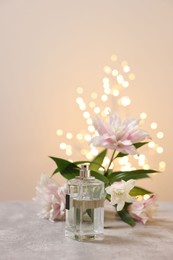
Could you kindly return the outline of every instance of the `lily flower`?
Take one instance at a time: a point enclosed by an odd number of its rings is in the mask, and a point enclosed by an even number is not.
[[[32,199],[40,203],[41,207],[41,211],[38,215],[42,218],[47,218],[51,221],[58,220],[64,220],[65,218],[65,186],[61,186],[53,179],[45,175],[42,175],[37,186],[36,187],[36,197]]]
[[[107,122],[103,122],[101,119],[97,118],[93,120],[93,124],[95,128],[99,135],[94,137],[91,139],[91,143],[94,146],[100,147],[104,147],[109,149],[116,150],[125,154],[136,154],[137,152],[136,148],[135,148],[134,144],[142,141],[146,138],[149,138],[149,134],[145,131],[141,129],[139,129],[139,119],[126,119],[122,121],[117,113],[113,114],[109,114],[109,123]]]
[[[111,186],[109,186],[105,189],[107,193],[111,195],[111,202],[110,200],[111,205],[116,205],[117,203],[117,211],[121,211],[123,208],[125,204],[125,202],[132,203],[130,202],[134,202],[134,197],[130,196],[129,193],[131,189],[135,186],[135,180],[132,179],[127,181],[122,180],[118,182],[114,182]]]
[[[144,199],[144,198],[140,201],[136,201],[128,207],[128,212],[134,220],[138,221],[144,224],[149,220],[152,220],[154,214],[156,210],[156,205],[155,203],[156,199],[156,195],[151,195],[148,199]]]

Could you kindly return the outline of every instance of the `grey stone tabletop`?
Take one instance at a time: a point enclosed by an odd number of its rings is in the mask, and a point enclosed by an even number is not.
[[[0,260],[45,260],[49,259],[68,260],[104,259],[108,260],[117,259],[139,260],[144,259],[169,260],[173,259],[173,202],[162,202],[158,203],[158,211],[153,222],[148,222],[145,226],[139,223],[133,228],[130,227],[117,218],[115,218],[114,210],[108,209],[105,210],[105,237],[103,241],[78,242],[64,236],[64,222],[51,222],[45,219],[41,219],[37,217],[38,205],[31,201],[0,201]]]

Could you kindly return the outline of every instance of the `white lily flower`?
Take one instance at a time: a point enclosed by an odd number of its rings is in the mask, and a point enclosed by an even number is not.
[[[127,181],[122,180],[118,182],[114,182],[111,186],[109,186],[105,189],[107,193],[111,195],[111,205],[116,205],[117,203],[117,211],[121,211],[123,208],[125,204],[125,202],[132,203],[130,202],[134,202],[135,198],[129,195],[130,190],[135,186],[135,180],[132,179]]]

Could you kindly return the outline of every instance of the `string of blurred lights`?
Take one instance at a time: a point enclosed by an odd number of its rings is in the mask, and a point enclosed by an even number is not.
[[[75,138],[81,144],[80,153],[88,160],[92,159],[99,153],[99,149],[88,144],[95,133],[95,129],[92,123],[93,114],[98,115],[103,118],[107,116],[110,111],[111,113],[111,108],[109,104],[109,97],[115,98],[117,102],[120,107],[128,108],[132,104],[130,97],[126,95],[123,95],[124,90],[130,86],[130,81],[133,81],[135,78],[135,74],[131,72],[131,69],[127,61],[123,61],[117,69],[113,63],[113,68],[109,66],[105,66],[104,69],[105,76],[102,81],[103,87],[101,95],[96,92],[91,93],[89,102],[87,104],[82,96],[85,90],[81,87],[77,87],[77,95],[76,102],[78,106],[81,111],[87,127],[79,132],[75,134],[70,132],[65,133],[62,129],[58,129],[56,132],[58,136],[64,138],[62,139],[67,141],[60,142],[59,147],[60,149],[65,151],[65,153],[72,162],[73,149],[73,145]],[[158,144],[164,137],[164,133],[158,129],[158,124],[155,122],[150,122],[150,129],[154,131],[156,142],[152,141],[149,142],[148,145],[149,152],[147,152],[147,156],[143,153],[133,156],[125,156],[116,161],[116,167],[117,171],[119,166],[121,171],[135,170],[139,166],[145,169],[150,169],[148,154],[155,154],[159,155],[163,154],[164,150],[162,146]],[[159,171],[164,171],[166,167],[166,161],[159,161],[157,166],[156,166]],[[139,116],[142,124],[146,123],[147,118],[147,113],[141,112]],[[112,55],[110,60],[114,63],[117,62],[117,55]],[[103,164],[105,167],[109,162],[109,158],[105,157]],[[115,166],[112,162],[111,168],[115,167]]]

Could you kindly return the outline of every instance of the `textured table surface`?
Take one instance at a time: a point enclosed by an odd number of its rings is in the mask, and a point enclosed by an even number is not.
[[[102,241],[80,242],[64,237],[64,222],[56,222],[52,223],[44,219],[40,219],[37,217],[38,207],[34,202],[16,201],[11,201],[9,202],[0,202],[0,260],[9,260],[13,259],[18,260],[33,260],[48,259],[52,260],[56,259],[61,260],[81,260],[104,259],[108,260],[113,259],[133,260],[150,259],[160,260],[173,259],[173,202],[163,202],[158,204],[158,212],[154,221],[145,225],[137,224],[133,229],[118,219],[115,222],[114,211],[105,211],[105,239]]]

